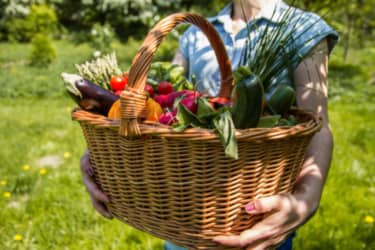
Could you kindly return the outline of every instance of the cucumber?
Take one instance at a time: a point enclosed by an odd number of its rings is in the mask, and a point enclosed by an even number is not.
[[[272,112],[272,113],[277,114],[283,115],[288,112],[291,107],[294,103],[296,98],[296,95],[294,89],[288,85],[281,85],[275,89],[274,93],[270,96],[268,102],[267,100],[267,105]]]
[[[263,106],[264,92],[263,85],[260,79],[255,75],[252,74],[243,78],[238,81],[235,86],[236,99],[231,110],[234,124],[237,129],[244,129],[249,128],[256,127],[263,112]]]

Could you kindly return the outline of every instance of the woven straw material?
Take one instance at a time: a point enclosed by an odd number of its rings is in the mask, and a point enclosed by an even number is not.
[[[304,153],[312,135],[319,128],[320,120],[310,114],[296,111],[295,115],[300,119],[306,118],[305,122],[293,127],[269,129],[252,129],[237,131],[237,137],[239,149],[239,161],[224,156],[223,148],[216,134],[212,131],[201,129],[189,129],[184,133],[174,132],[169,128],[150,123],[140,125],[142,136],[135,138],[122,137],[118,135],[119,122],[110,120],[102,116],[92,114],[82,110],[73,112],[73,117],[80,122],[90,153],[90,160],[93,166],[96,180],[103,191],[112,198],[108,208],[114,216],[134,227],[158,237],[192,249],[221,249],[210,240],[215,236],[229,233],[237,234],[255,224],[261,217],[247,215],[243,208],[252,199],[282,193],[291,192],[302,163]]]
[[[90,152],[90,160],[95,173],[95,180],[103,191],[110,197],[109,210],[113,216],[138,229],[190,249],[230,249],[218,246],[210,240],[215,236],[226,234],[238,234],[254,225],[262,216],[245,214],[244,206],[253,199],[292,191],[303,161],[305,151],[314,133],[320,129],[321,121],[316,115],[299,110],[291,111],[301,123],[293,127],[259,128],[237,130],[236,134],[239,150],[239,159],[235,160],[225,156],[223,147],[217,134],[211,130],[200,128],[190,128],[182,132],[175,132],[171,127],[155,123],[143,122],[145,97],[142,92],[152,57],[164,36],[178,23],[185,22],[196,24],[207,35],[216,53],[220,67],[222,78],[220,96],[226,97],[230,95],[232,84],[232,71],[223,44],[212,26],[202,17],[192,14],[175,14],[161,21],[149,34],[133,62],[129,75],[129,88],[122,93],[121,98],[122,107],[121,120],[111,120],[103,116],[78,109],[72,113],[72,118],[80,123]]]

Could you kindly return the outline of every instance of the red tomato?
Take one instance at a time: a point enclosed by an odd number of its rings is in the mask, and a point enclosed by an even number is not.
[[[172,92],[173,92],[173,87],[171,83],[169,82],[163,81],[165,82],[160,82],[158,86],[158,93],[161,95],[166,95]]]
[[[113,76],[110,81],[110,83],[111,87],[114,92],[121,90],[124,90],[128,82],[128,77],[124,76]]]
[[[148,92],[150,97],[153,98],[154,96],[154,91],[153,87],[149,84],[146,84],[144,89]]]

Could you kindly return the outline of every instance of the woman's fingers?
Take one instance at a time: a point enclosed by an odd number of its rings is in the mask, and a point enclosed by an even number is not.
[[[87,174],[83,174],[83,182],[86,187],[87,192],[89,193],[92,198],[104,203],[108,203],[109,202],[109,198],[102,192],[94,181],[92,177],[91,177]]]
[[[109,219],[112,219],[113,217],[109,212],[105,204],[104,204],[92,197],[91,196],[91,201],[95,209],[103,216]]]
[[[274,229],[273,227],[267,226],[260,226],[260,227],[247,230],[241,233],[240,235],[222,236],[215,237],[213,240],[215,242],[226,246],[237,247],[243,248],[255,243],[265,240],[271,237],[275,234]]]
[[[109,198],[103,193],[95,182],[94,177],[93,179],[94,172],[93,172],[89,158],[89,154],[87,150],[82,157],[80,162],[83,182],[86,188],[92,199],[102,203],[107,203],[109,202]]]
[[[283,200],[285,199],[284,195],[274,195],[276,196],[271,196],[255,200],[247,204],[245,207],[246,212],[250,214],[257,214],[268,213],[268,212],[280,210],[283,204]]]
[[[276,249],[281,245],[284,243],[288,236],[288,234],[286,234],[267,241],[265,241],[257,245],[249,246],[245,249],[248,250],[267,250]]]
[[[90,168],[91,168],[91,166],[89,158],[89,154],[87,150],[86,150],[81,158],[80,163],[80,167],[82,172],[84,173],[88,173]]]

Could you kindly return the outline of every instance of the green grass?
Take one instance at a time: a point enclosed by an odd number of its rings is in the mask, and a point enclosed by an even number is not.
[[[62,98],[55,100],[27,99],[0,99],[0,116],[3,121],[0,126],[2,132],[0,144],[2,149],[0,153],[0,179],[7,181],[6,185],[0,187],[1,196],[0,201],[0,207],[5,208],[0,210],[0,249],[118,249],[122,246],[127,246],[131,249],[161,249],[161,241],[134,230],[116,221],[107,221],[95,213],[91,206],[87,195],[81,182],[79,170],[79,159],[85,144],[78,124],[71,121],[70,112],[73,106],[69,99]],[[17,234],[23,235],[24,240],[17,242],[12,239]],[[10,192],[12,196],[8,199],[2,196],[4,192]],[[27,172],[22,169],[25,163],[31,167]],[[46,169],[46,174],[40,174],[41,169]]]
[[[109,221],[104,219],[94,211],[81,181],[79,169],[79,159],[85,147],[85,143],[78,124],[71,121],[70,111],[74,106],[73,102],[65,95],[59,75],[61,71],[74,72],[74,63],[82,62],[90,57],[92,50],[86,45],[76,46],[68,42],[55,42],[58,58],[49,68],[33,68],[28,66],[27,60],[30,47],[26,45],[12,44],[0,44],[0,140],[0,249],[162,249],[162,241],[133,229],[115,220]],[[331,81],[330,117],[335,138],[334,158],[320,208],[315,217],[299,230],[295,241],[297,249],[375,249],[375,225],[365,221],[366,216],[375,217],[375,118],[374,86],[372,70],[375,47],[364,51],[354,49],[347,64],[340,62],[340,47],[332,57],[330,83]],[[139,45],[135,40],[126,46],[115,44],[120,64],[124,69],[128,66]],[[13,240],[17,233],[24,238],[20,241]],[[25,163],[31,167],[27,172],[22,169]],[[12,193],[10,198],[3,197],[5,192]],[[42,169],[47,170],[45,175],[40,174]]]

